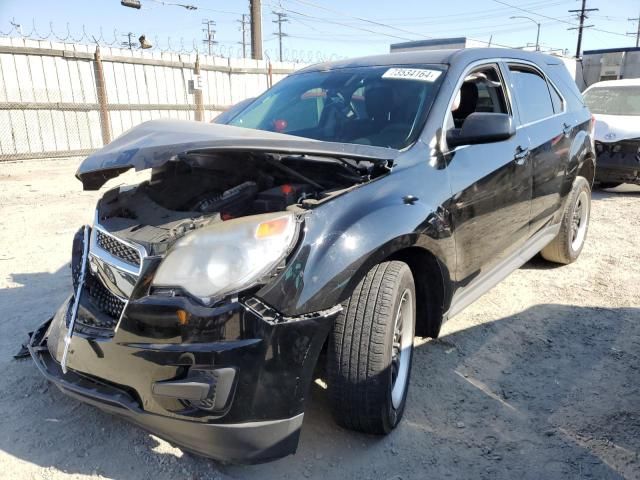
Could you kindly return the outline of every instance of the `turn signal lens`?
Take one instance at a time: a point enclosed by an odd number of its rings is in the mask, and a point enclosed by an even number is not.
[[[291,221],[291,217],[287,216],[264,222],[258,225],[256,232],[256,238],[266,238],[275,236],[283,234],[286,231],[290,221]]]
[[[189,321],[190,315],[189,313],[184,310],[180,309],[176,311],[176,313],[177,317],[180,324],[181,325],[187,325]]]

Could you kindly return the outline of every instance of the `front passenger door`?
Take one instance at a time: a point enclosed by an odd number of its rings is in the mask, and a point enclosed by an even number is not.
[[[444,153],[447,160],[452,192],[450,209],[456,245],[457,267],[456,275],[459,286],[463,289],[477,278],[517,252],[528,238],[532,187],[531,182],[532,169],[528,157],[529,140],[524,132],[520,130],[508,140],[491,143],[461,146]],[[460,89],[460,102],[453,101],[451,114],[452,120],[445,122],[445,129],[463,126],[465,117],[474,112],[506,113],[513,116],[513,109],[508,97],[502,72],[497,64],[489,64],[474,69],[466,75]]]

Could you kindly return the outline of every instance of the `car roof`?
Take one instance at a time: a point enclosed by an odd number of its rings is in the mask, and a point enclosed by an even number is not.
[[[468,63],[479,60],[496,58],[528,60],[540,65],[544,64],[553,65],[562,63],[562,58],[544,54],[516,49],[500,48],[467,48],[463,49],[420,50],[400,52],[320,63],[312,65],[300,70],[295,73],[304,73],[354,67],[430,64],[452,65],[459,62]]]
[[[604,87],[612,87],[635,86],[640,86],[640,78],[633,78],[635,79],[630,79],[610,80],[598,82],[591,85],[588,90],[595,88]]]

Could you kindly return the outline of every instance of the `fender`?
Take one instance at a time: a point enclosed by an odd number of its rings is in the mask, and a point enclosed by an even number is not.
[[[579,173],[583,171],[586,162],[592,162],[592,173],[595,172],[595,156],[590,136],[587,131],[589,127],[588,123],[584,123],[576,127],[579,129],[572,142],[569,153],[569,159],[565,176],[561,189],[561,197],[566,199],[572,188],[574,182]],[[587,180],[592,182],[593,178]]]
[[[393,168],[389,174],[357,188],[347,195],[340,196],[309,212],[305,218],[302,241],[288,262],[284,271],[269,284],[257,292],[257,296],[286,315],[295,316],[331,308],[348,298],[356,286],[370,268],[401,250],[413,247],[428,250],[439,262],[446,278],[455,270],[455,252],[448,213],[444,207],[451,195],[446,169],[439,169],[423,161]],[[439,199],[439,203],[431,204],[420,199]]]

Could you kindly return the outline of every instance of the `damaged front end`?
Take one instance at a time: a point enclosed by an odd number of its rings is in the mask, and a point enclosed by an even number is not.
[[[595,145],[597,156],[596,181],[602,183],[631,183],[640,184],[640,138],[630,138],[608,143],[599,141],[595,141]]]
[[[266,304],[259,296],[260,289],[281,276],[295,276],[295,266],[288,264],[292,253],[304,242],[305,218],[333,198],[387,173],[395,150],[356,146],[339,146],[262,132],[266,139],[243,139],[247,134],[233,127],[174,122],[151,122],[135,128],[83,163],[77,174],[87,188],[98,188],[109,178],[128,169],[152,168],[150,180],[135,186],[110,189],[98,203],[93,227],[84,227],[74,236],[72,262],[73,293],[52,317],[31,336],[28,348],[40,371],[65,393],[121,416],[189,450],[226,462],[254,463],[281,457],[296,451],[307,391],[318,356],[341,306],[290,317],[275,304]],[[205,131],[212,137],[228,135],[228,140],[204,141]],[[182,143],[170,143],[177,130]],[[188,135],[195,127],[197,139]]]

